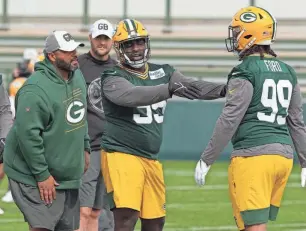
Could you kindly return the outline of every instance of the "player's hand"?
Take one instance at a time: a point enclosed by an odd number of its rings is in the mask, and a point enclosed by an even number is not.
[[[171,96],[174,94],[178,96],[183,97],[190,99],[199,99],[201,95],[202,90],[196,84],[180,82],[171,82],[170,80],[169,85],[169,92]]]
[[[40,182],[38,182],[38,186],[41,198],[47,205],[50,204],[52,204],[53,200],[57,199],[56,198],[56,191],[55,186],[57,186],[59,185],[51,175],[44,181]]]
[[[301,175],[301,186],[304,187],[305,187],[306,183],[306,168],[302,168]]]
[[[84,173],[88,170],[90,163],[90,156],[89,152],[85,151],[84,150],[85,164],[84,169]]]
[[[195,175],[194,175],[196,183],[200,186],[204,185],[205,183],[205,179],[206,175],[208,172],[210,168],[210,166],[207,166],[207,165],[204,161],[200,159],[197,164],[195,170]]]

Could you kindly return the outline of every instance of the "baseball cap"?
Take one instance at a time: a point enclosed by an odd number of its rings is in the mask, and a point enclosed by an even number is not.
[[[112,24],[108,21],[104,19],[101,19],[96,21],[91,25],[90,29],[90,33],[92,36],[92,38],[95,38],[100,35],[105,35],[112,39],[114,31]]]
[[[84,47],[84,44],[75,41],[71,34],[66,31],[54,31],[46,38],[45,43],[45,48],[44,48],[47,53],[52,52],[57,50],[68,51],[72,51],[76,49],[78,47]]]

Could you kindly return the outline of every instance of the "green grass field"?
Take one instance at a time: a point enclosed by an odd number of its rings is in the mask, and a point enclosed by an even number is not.
[[[232,215],[231,206],[228,195],[227,182],[227,167],[228,163],[216,163],[211,169],[205,186],[200,188],[196,186],[193,177],[195,162],[179,161],[163,161],[164,166],[165,178],[167,189],[167,215],[166,224],[164,230],[167,231],[219,231],[217,230],[228,231],[237,230]],[[295,166],[290,178],[277,221],[269,223],[269,231],[306,231],[306,189],[300,188],[300,171],[299,166]],[[1,201],[0,206],[5,210],[5,214],[0,216],[0,231],[27,231],[27,225],[23,222],[23,218],[16,206],[13,204],[6,204]],[[2,196],[5,192],[7,181],[1,183],[0,191]],[[136,229],[139,230],[139,224]]]

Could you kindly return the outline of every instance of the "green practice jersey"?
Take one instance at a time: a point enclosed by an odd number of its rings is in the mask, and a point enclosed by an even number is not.
[[[269,56],[262,59],[258,56],[250,56],[245,58],[241,64],[234,68],[228,76],[228,80],[235,78],[245,79],[251,82],[254,89],[253,96],[250,104],[241,123],[232,139],[232,143],[235,149],[249,148],[266,144],[274,143],[291,144],[291,140],[286,123],[286,119],[293,89],[297,83],[297,79],[295,73],[291,67],[277,59]]]
[[[102,101],[106,119],[105,132],[102,138],[102,143],[101,148],[109,152],[121,152],[144,157],[151,159],[157,159],[157,154],[160,148],[162,140],[162,126],[166,104],[165,100],[151,105],[147,105],[136,107],[128,107],[113,103],[104,94]],[[110,77],[123,78],[136,86],[155,86],[168,83],[174,71],[172,67],[168,65],[157,65],[148,63],[146,74],[141,74],[135,71],[123,69],[125,68],[118,65],[104,72],[101,77],[102,89],[103,87],[103,82]]]

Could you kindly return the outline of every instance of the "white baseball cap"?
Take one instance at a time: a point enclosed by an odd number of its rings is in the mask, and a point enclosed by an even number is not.
[[[101,19],[96,21],[91,25],[90,29],[90,33],[93,39],[99,36],[100,35],[105,35],[112,39],[114,32],[114,30],[112,24],[108,21],[104,19]]]
[[[71,51],[75,50],[78,47],[84,47],[84,44],[75,41],[71,34],[66,31],[54,31],[46,38],[45,43],[45,48],[44,48],[47,53],[52,52],[57,50],[68,51],[68,52]]]

